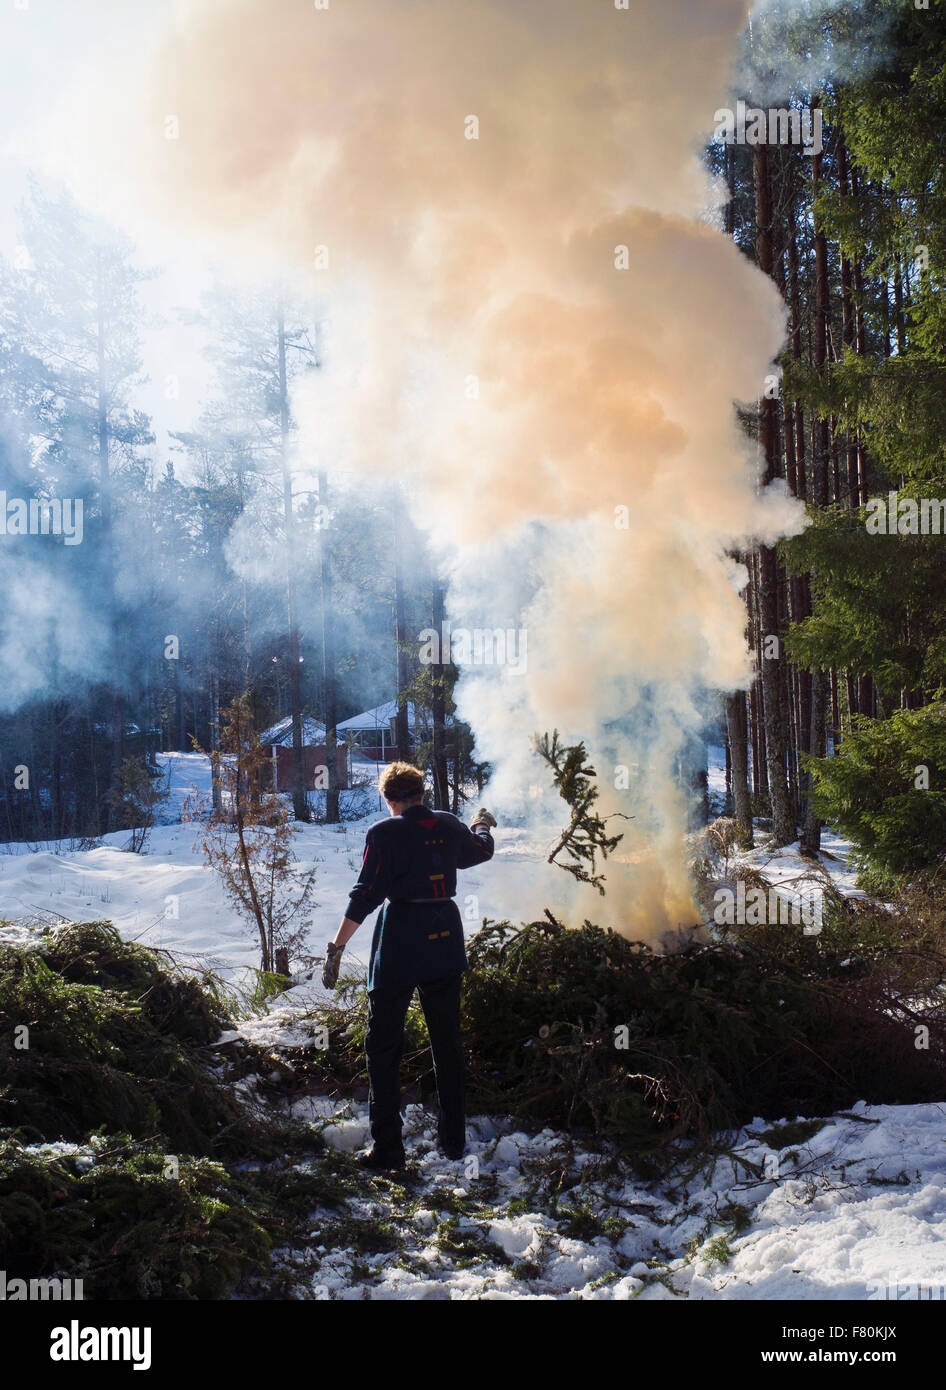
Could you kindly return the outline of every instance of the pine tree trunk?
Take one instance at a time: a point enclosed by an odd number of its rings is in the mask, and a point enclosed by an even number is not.
[[[853,274],[850,260],[842,252],[841,259],[842,339],[846,354],[856,350],[856,331],[852,289]],[[854,511],[860,504],[859,458],[855,432],[848,427],[845,432],[845,443],[848,505]],[[850,185],[846,147],[842,137],[838,142],[838,171],[840,192],[843,198],[850,197]]]
[[[432,702],[433,743],[432,764],[435,809],[449,810],[449,789],[448,785],[445,731],[445,687],[446,667],[450,653],[440,648],[440,663],[435,668]],[[432,597],[432,625],[439,641],[444,629],[444,588],[435,578]]]
[[[853,279],[855,298],[855,323],[856,351],[861,358],[867,355],[867,333],[864,306],[864,288],[861,258],[856,258],[853,267]],[[865,506],[868,500],[867,463],[866,449],[862,430],[858,428],[856,445],[858,484],[858,506]],[[852,718],[855,712],[871,717],[873,710],[874,699],[872,677],[864,674],[857,677],[857,703],[851,707]],[[859,195],[859,177],[855,167],[851,176],[852,190],[856,200]],[[886,351],[889,356],[889,338]],[[886,285],[884,291],[886,299]]]
[[[854,309],[855,315],[855,338],[857,354],[861,357],[867,356],[867,339],[864,303],[864,288],[862,262],[858,256],[853,262],[853,283],[855,299]],[[863,432],[859,427],[856,433],[856,442],[858,485],[858,506],[865,506],[868,500],[867,463]],[[859,182],[856,167],[852,172],[852,190],[855,200],[859,200]]]
[[[119,655],[120,641],[116,600],[115,565],[110,469],[110,436],[106,355],[105,293],[104,278],[100,259],[97,271],[97,334],[96,339],[97,361],[96,398],[99,466],[99,493],[104,574],[103,579],[109,647],[107,658],[111,679],[111,768],[110,785],[114,785],[123,760],[124,746],[124,703],[120,688],[121,666]],[[114,813],[106,799],[98,808],[100,827],[106,831],[112,828]]]
[[[219,675],[215,665],[211,675],[211,736],[210,743],[213,756],[211,760],[212,768],[212,808],[214,816],[219,819],[223,813],[221,783],[219,773],[220,732],[219,727]],[[213,658],[216,662],[216,651]]]
[[[744,848],[752,848],[753,842],[752,806],[750,787],[749,753],[750,737],[749,698],[744,691],[735,691],[726,700],[726,715],[727,791],[731,798],[731,814],[738,824],[741,843]],[[725,227],[728,235],[733,238],[735,231],[735,151],[733,145],[726,145],[725,167],[729,198],[725,214]],[[751,576],[745,591],[746,613],[746,637],[751,646],[752,556],[742,556]]]
[[[406,619],[406,609],[402,557],[403,535],[402,500],[400,494],[396,492],[394,499],[395,601],[396,677],[397,699],[395,734],[399,760],[407,760],[410,751],[409,713],[406,696],[409,683]]]
[[[288,661],[289,665],[288,682],[292,731],[291,789],[294,819],[307,822],[310,818],[305,782],[303,744],[301,646],[297,623],[295,526],[292,499],[292,482],[289,467],[289,418],[286,364],[286,343],[284,314],[281,306],[277,313],[277,338],[280,405],[280,434],[286,550],[287,584]]]
[[[810,735],[812,690],[812,677],[809,671],[799,669],[796,673],[796,760],[798,764],[798,799],[800,819],[805,820],[809,778],[803,766],[802,753],[808,751]],[[802,332],[797,241],[793,231],[789,239],[789,284],[792,324],[791,344],[793,358],[799,363],[802,359]],[[808,496],[807,461],[804,413],[801,401],[796,399],[793,410],[795,453],[795,495],[804,503]],[[800,622],[811,614],[810,574],[804,574],[791,579],[791,607],[793,622]]]
[[[327,765],[326,822],[334,825],[339,822],[339,796],[337,750],[337,676],[336,672],[333,579],[327,526],[323,524],[320,530],[320,590],[322,618],[322,698],[326,735],[325,741]],[[318,475],[319,507],[328,509],[327,473],[320,471]]]
[[[854,676],[848,670],[845,674],[845,680],[848,710],[848,724],[847,728],[849,733],[853,725],[853,717],[857,712],[857,703],[858,697],[857,682]]]
[[[463,776],[461,738],[459,722],[455,720],[453,725],[454,737],[454,770],[452,784],[450,809],[454,815],[459,814],[461,789]]]
[[[815,311],[813,345],[813,365],[819,374],[824,375],[827,357],[827,335],[830,310],[828,288],[827,241],[816,217],[814,222],[815,268]],[[815,418],[812,423],[812,480],[813,502],[823,508],[828,502],[827,467],[830,448],[828,419]],[[828,684],[825,670],[817,670],[812,673],[811,717],[808,750],[812,756],[825,756]],[[821,824],[809,799],[806,812],[802,843],[807,853],[814,855],[820,848]],[[812,161],[813,198],[817,197],[821,173],[821,155],[814,155]]]
[[[179,752],[188,752],[186,737],[186,716],[183,687],[181,677],[181,666],[183,659],[183,649],[179,646],[176,660],[173,662],[174,678],[175,710],[175,746]]]
[[[739,826],[740,841],[743,848],[748,849],[753,847],[753,829],[749,788],[747,712],[745,694],[739,691],[730,696],[726,703],[726,711],[728,746],[730,751],[733,815]]]
[[[827,684],[826,673],[822,670],[816,670],[812,675],[811,725],[810,731],[809,750],[812,756],[823,757],[825,753],[826,703]],[[807,803],[805,820],[801,842],[804,850],[811,855],[817,854],[820,848],[821,834],[821,823],[809,798]]]
[[[837,670],[833,668],[830,672],[830,693],[831,701],[830,705],[831,715],[832,753],[836,752],[841,742],[841,729],[840,710],[839,687]]]
[[[755,656],[756,673],[749,690],[749,703],[752,757],[752,789],[755,796],[760,799],[768,798],[765,733],[761,678],[761,650],[759,638],[758,603],[758,555],[753,551],[749,557],[750,582],[748,588],[749,614],[749,645]]]
[[[832,415],[829,424],[831,444],[832,486],[832,500],[836,507],[841,504],[841,472],[840,468],[837,425],[836,418]]]
[[[905,321],[903,284],[900,257],[897,255],[894,279],[894,288],[896,319],[896,331],[898,351],[898,355],[902,357],[906,350],[906,326]]]
[[[789,844],[795,837],[795,825],[787,779],[788,730],[784,694],[785,684],[782,636],[779,624],[779,570],[775,549],[759,546],[759,613],[768,787],[772,817],[773,844]],[[760,145],[753,148],[757,244],[757,256],[760,269],[772,278],[774,269],[771,230],[772,219],[767,147]],[[777,400],[764,396],[759,402],[759,444],[763,485],[767,485],[778,475],[777,456]],[[770,641],[774,638],[774,650],[769,651]]]

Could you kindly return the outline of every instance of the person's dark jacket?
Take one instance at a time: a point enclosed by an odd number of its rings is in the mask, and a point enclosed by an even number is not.
[[[480,824],[473,831],[451,813],[418,805],[406,807],[401,815],[378,822],[369,828],[359,880],[352,889],[345,916],[359,924],[387,899],[391,901],[430,899],[445,900],[455,897],[457,870],[472,867],[493,858],[494,845],[488,826]]]

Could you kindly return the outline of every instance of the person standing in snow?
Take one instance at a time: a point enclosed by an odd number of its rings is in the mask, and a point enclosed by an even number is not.
[[[424,775],[409,763],[395,762],[385,768],[378,783],[391,819],[374,824],[367,833],[362,869],[334,941],[329,945],[321,979],[327,988],[336,986],[343,949],[367,916],[383,903],[374,927],[368,977],[369,1018],[366,1043],[372,1147],[359,1161],[370,1169],[396,1169],[404,1166],[399,1074],[406,1015],[415,987],[419,993],[431,1043],[439,1102],[438,1136],[442,1152],[450,1159],[461,1159],[465,1146],[463,1055],[460,1034],[461,979],[467,963],[461,918],[455,900],[457,871],[492,859],[494,817],[482,807],[468,827],[454,815],[424,805]]]

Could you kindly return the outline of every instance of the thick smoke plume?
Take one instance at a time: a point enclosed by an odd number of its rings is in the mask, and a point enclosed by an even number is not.
[[[676,764],[710,708],[704,692],[744,685],[749,675],[739,569],[728,556],[754,536],[771,540],[801,525],[796,506],[780,491],[758,494],[754,451],[737,428],[732,402],[756,399],[784,331],[778,294],[712,224],[713,190],[698,157],[725,91],[747,13],[739,0],[634,0],[628,9],[568,0],[332,0],[328,8],[266,0],[190,4],[147,81],[148,107],[129,139],[127,168],[175,228],[211,228],[222,243],[292,259],[326,301],[325,358],[317,383],[295,402],[307,461],[409,479],[413,508],[439,546],[451,576],[450,615],[455,626],[527,630],[528,670],[474,665],[460,683],[459,706],[497,772],[489,793],[500,813],[558,815],[545,773],[529,750],[532,732],[557,727],[567,740],[584,739],[601,777],[604,809],[632,816],[605,903],[581,891],[566,905],[567,877],[523,881],[523,912],[558,906],[648,938],[695,919],[682,851],[687,802]]]

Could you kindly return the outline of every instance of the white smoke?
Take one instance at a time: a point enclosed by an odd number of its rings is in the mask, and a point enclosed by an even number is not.
[[[801,508],[779,488],[759,495],[754,449],[737,428],[732,402],[755,400],[785,331],[778,293],[708,221],[714,193],[699,156],[728,83],[747,13],[739,0],[636,0],[628,9],[563,1],[333,0],[327,9],[254,0],[194,0],[148,74],[123,129],[121,176],[176,236],[188,231],[294,262],[306,289],[325,296],[331,319],[322,372],[296,395],[305,451],[335,466],[409,479],[415,508],[451,570],[450,619],[460,626],[527,630],[528,671],[472,667],[459,686],[459,706],[496,771],[490,792],[500,813],[525,813],[545,775],[531,753],[531,734],[557,726],[566,740],[584,739],[601,776],[603,810],[632,816],[605,902],[533,879],[531,913],[563,904],[631,934],[653,937],[694,917],[682,850],[686,805],[676,763],[706,715],[706,692],[747,683],[741,577],[728,555],[755,537],[770,541],[801,527]]]

